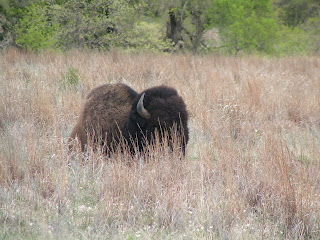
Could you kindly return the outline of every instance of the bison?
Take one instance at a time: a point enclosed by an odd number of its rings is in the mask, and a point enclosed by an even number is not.
[[[189,139],[188,128],[188,114],[185,103],[174,88],[163,86],[159,86],[147,89],[140,93],[138,93],[127,85],[120,83],[115,84],[104,84],[93,89],[87,96],[78,120],[70,136],[71,141],[77,137],[83,152],[90,138],[95,145],[100,144],[105,148],[106,153],[110,152],[116,148],[125,146],[133,153],[145,151],[144,147],[148,144],[153,144],[157,132],[159,141],[164,143],[163,136],[166,136],[168,145],[172,148],[173,135],[177,136],[178,142],[182,152],[185,156],[185,149]]]

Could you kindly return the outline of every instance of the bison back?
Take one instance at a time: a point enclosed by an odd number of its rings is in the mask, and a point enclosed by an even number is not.
[[[81,143],[82,151],[87,142],[87,138],[92,139],[94,143],[99,142],[109,148],[112,147],[112,143],[118,143],[120,139],[123,130],[126,124],[133,100],[137,96],[137,92],[125,84],[117,83],[119,84],[104,84],[93,89],[87,96],[78,121],[70,137],[71,138],[78,136],[79,140]]]

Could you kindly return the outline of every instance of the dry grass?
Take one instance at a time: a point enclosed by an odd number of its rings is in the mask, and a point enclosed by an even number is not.
[[[129,55],[116,52],[104,53],[80,52],[75,51],[66,54],[52,53],[22,53],[14,49],[9,49],[0,55],[0,239],[227,239],[320,239],[320,59],[316,57],[295,57],[276,59],[257,57],[236,58],[232,57],[180,55]],[[67,154],[66,140],[76,122],[83,98],[94,87],[105,82],[125,82],[138,91],[155,85],[164,84],[174,86],[184,98],[190,113],[190,140],[187,151],[186,159],[180,160],[178,156],[169,154],[163,149],[155,148],[147,162],[121,155],[116,155],[109,159],[97,153],[82,154],[78,152]]]

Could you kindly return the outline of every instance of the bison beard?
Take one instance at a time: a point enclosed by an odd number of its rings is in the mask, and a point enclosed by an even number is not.
[[[162,142],[164,134],[168,139],[168,144],[172,147],[170,143],[174,137],[173,134],[177,134],[181,150],[185,155],[185,149],[189,138],[187,125],[188,115],[184,101],[177,93],[175,89],[164,86],[160,86],[148,89],[139,94],[127,85],[118,83],[119,84],[106,84],[93,89],[87,96],[78,120],[70,136],[69,142],[77,138],[81,146],[81,150],[84,151],[89,139],[91,139],[95,145],[100,144],[105,148],[106,154],[119,148],[127,147],[133,153],[137,150],[141,152],[145,151],[144,146],[153,142],[156,133],[159,133],[158,137]]]

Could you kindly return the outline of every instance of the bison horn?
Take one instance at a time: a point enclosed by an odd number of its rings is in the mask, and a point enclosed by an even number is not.
[[[143,101],[145,93],[144,92],[141,96],[137,105],[137,111],[139,115],[143,118],[148,119],[150,118],[150,113],[144,108]]]

